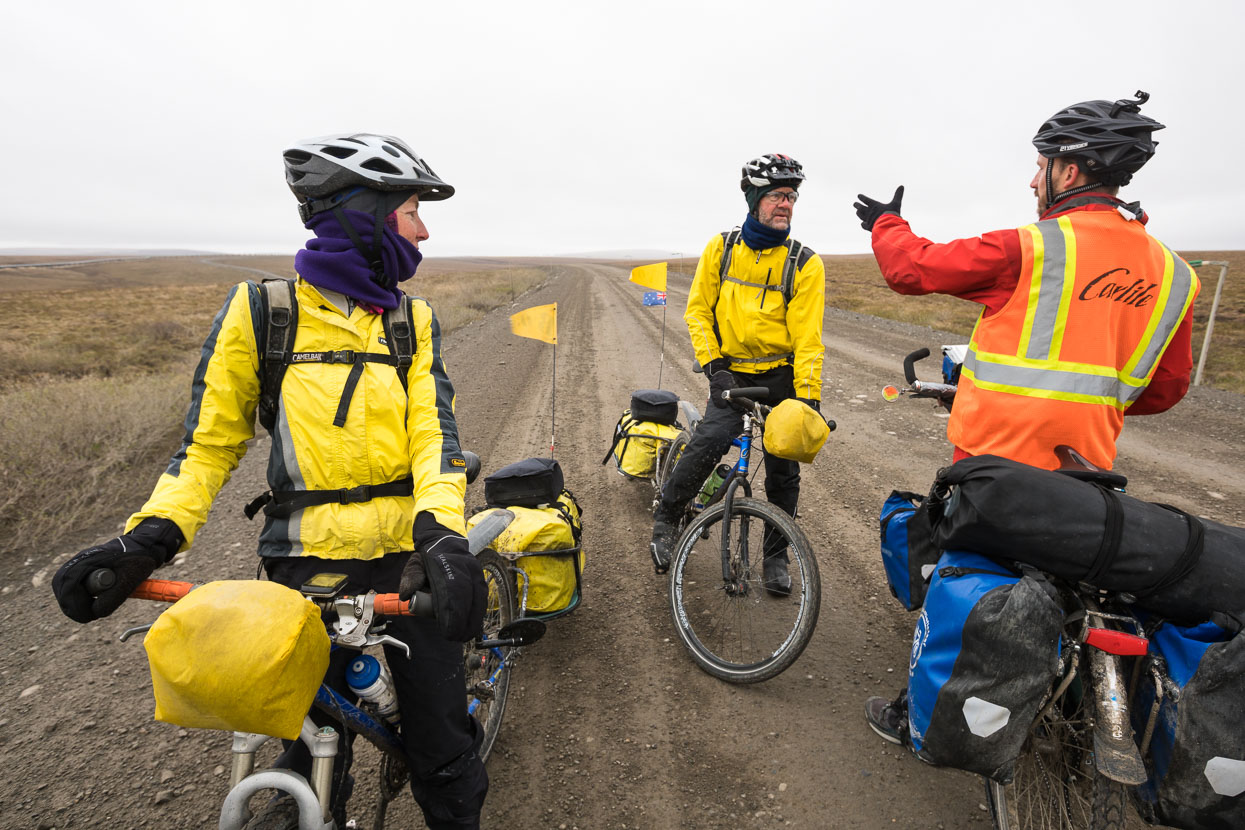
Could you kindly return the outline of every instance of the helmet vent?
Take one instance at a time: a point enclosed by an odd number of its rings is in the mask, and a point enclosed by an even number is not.
[[[392,146],[388,144],[383,144],[381,148],[388,154],[397,158],[400,158],[400,152]]]
[[[344,159],[354,155],[359,151],[352,148],[348,148],[332,146],[327,146],[323,148],[323,152],[336,158]]]
[[[363,168],[377,172],[398,175],[402,172],[396,166],[380,158],[373,158],[359,165]]]

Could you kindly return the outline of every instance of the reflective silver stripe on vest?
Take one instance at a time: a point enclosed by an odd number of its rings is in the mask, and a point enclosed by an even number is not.
[[[1160,243],[1158,243],[1173,263],[1173,270],[1170,288],[1161,315],[1145,351],[1131,373],[1132,377],[1140,380],[1148,377],[1156,365],[1164,348],[1183,317],[1189,296],[1192,290],[1193,276],[1191,269],[1183,260]]]
[[[1057,220],[1046,220],[1035,224],[1043,240],[1043,258],[1041,266],[1040,288],[1025,356],[1037,360],[1051,360],[1054,335],[1062,299],[1063,287],[1071,282],[1066,279],[1067,255],[1064,233]]]
[[[776,361],[780,360],[793,359],[794,353],[786,353],[774,355],[751,358],[741,358],[725,355],[732,363],[737,363],[746,364],[768,362]]]
[[[974,380],[981,383],[1011,387],[1021,394],[1028,390],[1042,390],[1060,393],[1106,398],[1126,403],[1136,398],[1144,389],[1144,385],[1131,384],[1113,375],[1096,375],[1026,366],[1018,366],[991,362],[981,359],[971,347],[966,354],[964,366],[971,373]]]

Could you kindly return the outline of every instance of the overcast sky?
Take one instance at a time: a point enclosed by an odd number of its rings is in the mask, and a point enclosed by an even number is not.
[[[898,183],[907,187],[903,213],[920,233],[938,241],[1026,223],[1033,218],[1034,131],[1049,115],[1076,101],[1152,93],[1144,112],[1165,124],[1157,155],[1121,195],[1148,208],[1151,232],[1178,250],[1245,249],[1245,171],[1242,166],[1245,4],[1231,0],[1083,2],[1068,5],[998,2],[678,2],[360,2],[166,2],[64,0],[5,4],[0,14],[0,141],[5,179],[0,204],[0,247],[181,247],[231,252],[293,252],[307,239],[284,181],[280,152],[293,140],[343,131],[385,132],[405,139],[458,193],[422,211],[431,233],[424,255],[543,255],[644,248],[697,255],[712,234],[742,221],[746,208],[738,184],[741,163],[764,152],[786,152],[804,164],[807,176],[792,234],[823,254],[866,252],[869,244],[850,207],[857,192],[887,198]]]

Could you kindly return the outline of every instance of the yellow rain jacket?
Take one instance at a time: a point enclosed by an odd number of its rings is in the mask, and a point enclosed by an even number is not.
[[[822,339],[825,293],[825,269],[819,257],[806,248],[811,255],[795,275],[793,296],[789,307],[780,292],[719,279],[719,273],[726,240],[721,233],[713,237],[699,259],[685,314],[697,360],[703,365],[721,356],[729,357],[732,371],[758,373],[788,362],[793,362],[795,397],[820,400],[822,363],[824,354]],[[789,250],[783,245],[757,252],[740,240],[734,246],[727,276],[747,283],[779,287]]]
[[[260,538],[259,555],[267,557],[308,555],[333,559],[374,559],[393,552],[414,550],[412,531],[416,513],[428,510],[443,527],[465,534],[464,510],[465,476],[453,406],[454,394],[440,355],[440,329],[430,306],[420,298],[411,302],[414,350],[405,393],[395,366],[368,362],[353,392],[343,427],[333,425],[351,364],[293,363],[285,372],[268,466],[268,485],[274,490],[333,490],[380,484],[413,476],[413,495],[309,506],[285,518],[267,518]],[[184,440],[145,506],[128,520],[127,531],[149,516],[168,518],[178,525],[190,547],[216,496],[246,451],[246,442],[253,437],[260,386],[258,349],[264,323],[260,286],[244,281],[233,288],[214,322],[195,372]],[[381,316],[356,307],[347,318],[313,286],[300,279],[294,284],[298,313],[294,352],[351,350],[388,354]]]

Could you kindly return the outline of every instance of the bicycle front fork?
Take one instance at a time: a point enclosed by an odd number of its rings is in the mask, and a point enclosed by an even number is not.
[[[311,783],[292,770],[272,769],[254,772],[255,753],[272,736],[238,732],[233,733],[230,789],[222,806],[219,827],[223,830],[241,830],[250,818],[248,802],[255,793],[264,789],[276,789],[290,794],[298,806],[300,816],[319,815],[321,827],[331,827],[329,801],[331,793],[333,763],[338,750],[338,734],[331,726],[318,727],[308,715],[304,720],[299,738],[306,744],[312,755]]]

